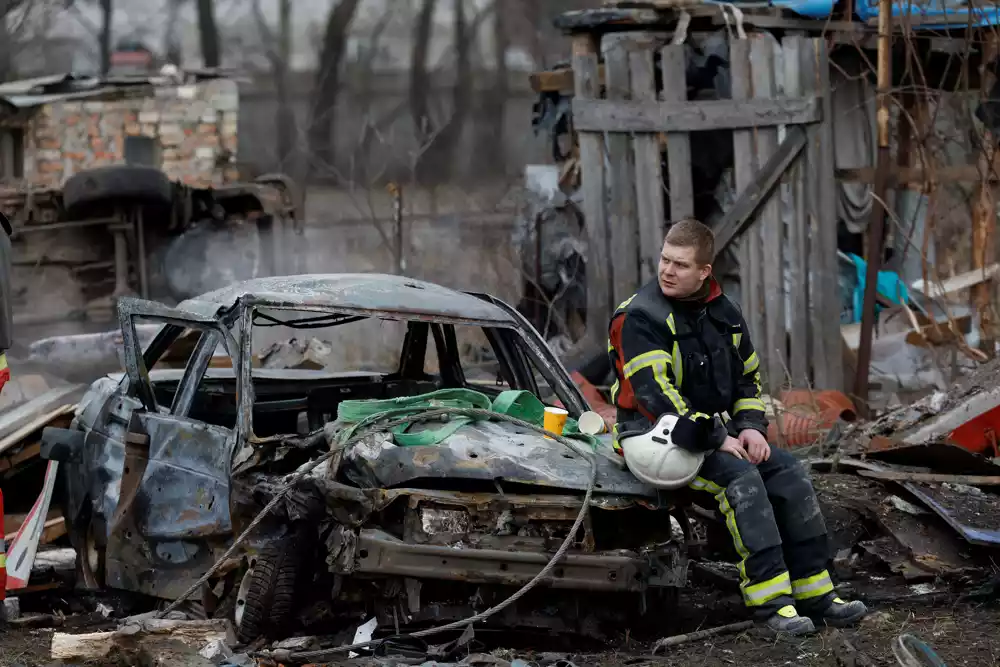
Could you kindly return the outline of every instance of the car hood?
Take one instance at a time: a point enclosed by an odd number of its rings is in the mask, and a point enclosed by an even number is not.
[[[412,485],[418,480],[469,480],[542,486],[553,490],[586,491],[591,480],[591,465],[588,458],[551,439],[510,423],[478,422],[463,427],[437,445],[400,447],[393,444],[388,434],[376,434],[358,443],[346,456],[342,469],[360,485],[384,488]],[[605,442],[595,452],[597,462],[596,493],[656,497],[655,490],[638,481],[623,465],[623,461]],[[581,443],[582,450],[589,445]]]

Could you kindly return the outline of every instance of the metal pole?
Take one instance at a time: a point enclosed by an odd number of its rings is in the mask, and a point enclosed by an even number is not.
[[[868,388],[878,277],[883,251],[884,223],[888,171],[890,164],[889,102],[892,78],[891,63],[891,0],[879,0],[877,67],[877,108],[878,148],[874,187],[874,193],[877,197],[873,203],[868,232],[868,252],[866,278],[859,347],[857,357],[857,371],[854,392],[859,410],[864,418],[869,415]]]

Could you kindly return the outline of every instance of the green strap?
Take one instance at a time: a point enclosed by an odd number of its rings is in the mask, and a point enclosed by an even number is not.
[[[381,400],[347,400],[339,404],[337,418],[348,427],[341,433],[341,440],[346,441],[364,424],[376,421],[400,419],[408,415],[446,407],[481,409],[514,417],[538,426],[543,426],[545,406],[538,398],[529,392],[521,390],[502,391],[492,403],[486,394],[469,389],[460,388],[442,390],[415,396]],[[402,447],[437,445],[474,420],[471,416],[449,417],[441,428],[429,428],[409,433],[410,422],[395,427],[391,430],[395,444]],[[576,420],[568,419],[564,432],[567,436],[583,439],[593,446],[597,443],[593,438],[580,434]]]

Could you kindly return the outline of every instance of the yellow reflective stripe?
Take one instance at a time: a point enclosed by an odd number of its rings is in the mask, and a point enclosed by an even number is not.
[[[652,367],[659,363],[671,361],[669,356],[664,350],[654,350],[636,356],[623,366],[623,371],[625,378],[629,378],[637,372],[645,368]]]
[[[7,361],[5,353],[0,352],[0,371],[6,370],[8,367]]]
[[[732,339],[734,347],[738,349],[740,347],[742,339],[742,333],[736,333],[732,335]]]
[[[671,360],[678,387],[683,386],[683,365],[680,353],[679,343],[674,342],[672,349]]]
[[[790,578],[787,572],[783,573],[766,581],[746,587],[743,591],[744,599],[748,606],[760,606],[784,595],[788,595],[792,593],[792,587]]]
[[[674,314],[670,313],[666,319],[666,323],[668,327],[672,334],[676,335],[676,328]]]
[[[659,362],[653,366],[653,371],[654,377],[662,392],[673,405],[676,411],[679,416],[685,416],[689,411],[687,404],[676,388],[671,382],[667,374],[668,370],[666,362]]]
[[[792,592],[796,600],[804,600],[822,596],[834,591],[834,586],[831,578],[827,570],[824,570],[818,574],[804,579],[799,579],[792,582]]]
[[[755,350],[750,356],[744,363],[744,374],[748,374],[755,371],[759,368],[760,362],[759,358]]]
[[[610,353],[614,351],[614,348],[610,340],[611,339],[608,339],[607,350]]]
[[[707,419],[711,419],[711,416],[705,413],[697,412],[690,416],[690,420]]]
[[[787,571],[766,581],[755,584],[751,584],[746,573],[746,561],[751,555],[745,546],[736,524],[735,514],[725,494],[725,489],[707,479],[698,476],[689,485],[691,489],[709,492],[713,494],[725,519],[726,525],[732,537],[735,549],[741,560],[737,565],[741,581],[740,586],[746,606],[761,606],[783,595],[788,595],[792,593],[792,585]]]
[[[616,403],[617,395],[620,389],[620,384],[617,379],[612,386],[610,390],[610,396],[612,404]]]
[[[0,554],[0,568],[5,568],[6,566],[6,555],[4,554]]]
[[[622,302],[616,309],[616,312],[623,310],[636,298],[637,294],[635,294],[630,297]]]
[[[737,565],[741,580],[740,587],[742,591],[750,584],[745,567],[747,559],[750,555],[744,544],[736,524],[734,511],[730,505],[725,493],[725,489],[705,478],[697,477],[688,485],[691,489],[706,491],[713,494],[725,519],[726,525],[732,537],[734,546],[741,560]]]
[[[733,412],[734,415],[742,411],[754,410],[764,412],[766,411],[763,401],[756,398],[748,398],[746,399],[740,399],[736,401]]]

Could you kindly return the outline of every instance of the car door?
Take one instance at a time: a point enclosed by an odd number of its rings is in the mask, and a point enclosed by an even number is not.
[[[233,533],[229,509],[231,457],[240,428],[204,423],[188,416],[198,396],[198,389],[220,344],[228,352],[235,349],[232,336],[219,320],[144,301],[128,299],[120,301],[119,310],[123,339],[128,392],[140,405],[131,411],[124,434],[124,459],[116,507],[108,522],[105,560],[106,582],[109,586],[169,599],[178,598],[216,559],[229,545]],[[160,405],[149,370],[169,345],[169,333],[180,328],[200,332],[169,405]],[[135,323],[139,320],[162,323],[165,327],[144,353],[139,344]]]

